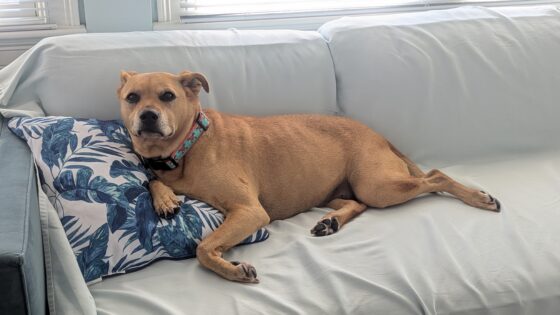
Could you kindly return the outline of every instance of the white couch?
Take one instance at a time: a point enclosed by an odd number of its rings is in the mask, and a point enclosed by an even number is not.
[[[501,214],[474,209],[452,198],[430,195],[384,210],[368,210],[331,237],[312,237],[308,231],[327,209],[317,209],[268,226],[271,237],[263,243],[237,247],[226,254],[226,259],[252,262],[257,269],[262,283],[250,286],[226,281],[201,267],[196,260],[161,261],[139,271],[103,280],[84,291],[85,284],[55,284],[48,301],[64,311],[106,314],[560,314],[560,130],[560,8],[550,6],[491,9],[472,7],[438,11],[340,19],[323,25],[317,32],[277,31],[180,31],[120,34],[89,34],[46,39],[1,73],[3,114],[7,116],[23,112],[81,117],[118,118],[116,93],[120,70],[179,72],[185,68],[207,74],[211,93],[203,96],[202,104],[228,112],[257,115],[305,112],[346,115],[366,123],[382,134],[425,169],[439,168],[463,183],[490,192],[502,202]]]

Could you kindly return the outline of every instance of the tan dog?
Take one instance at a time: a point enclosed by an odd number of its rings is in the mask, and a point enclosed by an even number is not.
[[[160,214],[172,213],[179,203],[174,193],[183,194],[204,201],[223,212],[227,218],[222,225],[198,245],[197,256],[202,265],[229,280],[253,283],[258,282],[255,268],[246,263],[230,262],[223,259],[222,254],[271,221],[290,217],[316,206],[326,206],[335,210],[326,214],[310,232],[318,236],[334,233],[350,220],[368,207],[383,208],[405,202],[421,194],[431,192],[446,192],[474,207],[495,211],[500,211],[500,203],[488,194],[461,185],[438,170],[433,170],[426,174],[394,148],[389,142],[366,126],[347,118],[317,115],[290,115],[259,118],[226,114],[205,109],[210,125],[172,170],[156,170],[157,179],[149,182],[155,209]],[[187,72],[179,74],[121,72],[122,85],[118,90],[122,118],[131,135],[135,151],[145,158],[167,158],[182,146],[197,125],[198,113],[202,110],[198,96],[201,89],[209,91],[208,82],[202,74]]]

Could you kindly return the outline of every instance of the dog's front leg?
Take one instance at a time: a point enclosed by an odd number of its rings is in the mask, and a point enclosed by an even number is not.
[[[174,215],[175,213],[179,211],[179,207],[181,203],[174,193],[172,189],[160,181],[158,180],[151,180],[149,184],[150,192],[152,196],[154,209],[159,216],[162,216],[167,218]]]
[[[205,267],[213,271],[224,278],[234,281],[249,283],[258,283],[256,269],[251,265],[245,262],[230,262],[223,259],[222,256],[223,252],[238,244],[252,234],[269,223],[270,219],[268,215],[260,205],[253,207],[241,207],[228,210],[224,223],[198,245],[197,252],[197,257],[200,263]]]

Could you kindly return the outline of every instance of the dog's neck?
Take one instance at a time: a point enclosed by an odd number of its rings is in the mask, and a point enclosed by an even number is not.
[[[161,170],[163,171],[176,169],[183,158],[204,132],[209,128],[210,122],[208,118],[201,109],[195,117],[195,118],[187,132],[180,135],[181,142],[173,141],[175,143],[161,157],[151,158],[141,157],[145,166],[155,170]]]

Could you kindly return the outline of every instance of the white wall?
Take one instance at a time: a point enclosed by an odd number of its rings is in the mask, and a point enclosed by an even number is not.
[[[84,0],[84,15],[86,28],[88,32],[115,32],[138,31],[148,31],[152,30],[153,19],[152,0]]]

